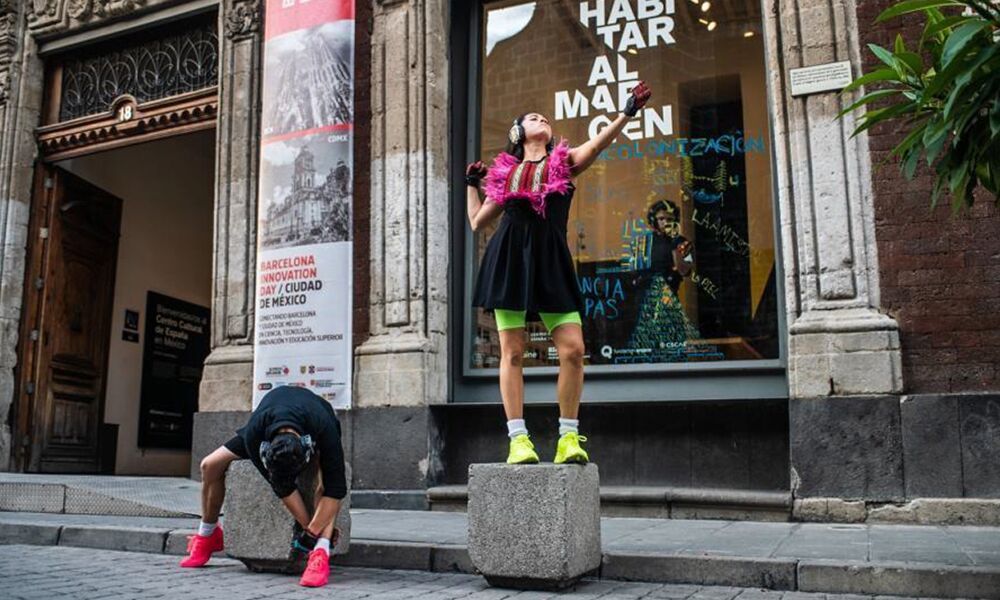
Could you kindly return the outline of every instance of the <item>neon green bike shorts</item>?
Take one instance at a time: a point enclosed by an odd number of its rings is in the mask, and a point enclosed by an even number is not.
[[[502,331],[511,329],[522,328],[526,327],[526,311],[521,311],[501,309],[494,309],[498,331]],[[544,325],[550,333],[558,327],[565,324],[573,324],[582,325],[582,320],[578,311],[563,313],[550,313],[540,312],[539,315]]]

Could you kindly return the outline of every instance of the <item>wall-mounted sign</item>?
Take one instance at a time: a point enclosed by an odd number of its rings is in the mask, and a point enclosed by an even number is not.
[[[830,91],[840,90],[852,82],[851,66],[849,61],[840,61],[842,62],[828,63],[790,70],[790,83],[793,96],[798,96]]]
[[[125,309],[124,325],[124,329],[137,332],[139,329],[139,312],[131,309]]]
[[[263,91],[262,96],[262,137],[256,290],[254,407],[268,390],[281,385],[306,387],[339,408],[350,408],[352,357],[352,241],[351,237],[353,153],[354,0],[266,0]]]
[[[197,410],[198,393],[203,365],[210,349],[209,326],[210,310],[205,307],[149,291],[147,301],[140,406],[138,446],[143,447],[190,449],[191,445],[192,416]]]

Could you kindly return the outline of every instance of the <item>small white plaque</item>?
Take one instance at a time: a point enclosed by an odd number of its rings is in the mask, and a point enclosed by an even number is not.
[[[842,89],[852,81],[850,61],[841,62],[829,63],[794,69],[790,70],[790,79],[792,96],[798,96]]]

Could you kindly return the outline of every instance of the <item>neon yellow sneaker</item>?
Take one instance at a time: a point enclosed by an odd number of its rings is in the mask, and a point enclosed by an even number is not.
[[[586,451],[584,451],[580,445],[581,442],[586,442],[587,438],[576,433],[568,432],[560,437],[558,442],[556,454],[553,463],[558,464],[568,463],[585,464],[589,462],[589,457]]]
[[[506,463],[511,464],[534,464],[539,462],[539,457],[534,448],[534,446],[528,435],[522,434],[516,436],[510,440],[509,453]]]

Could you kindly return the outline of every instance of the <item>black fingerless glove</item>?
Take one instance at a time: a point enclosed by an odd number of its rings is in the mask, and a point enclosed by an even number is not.
[[[638,101],[635,95],[631,95],[628,99],[625,107],[623,113],[630,118],[635,117],[640,109],[638,105]]]
[[[318,537],[314,535],[307,530],[303,528],[296,522],[291,544],[291,553],[292,557],[299,556],[310,553],[314,548],[318,541]]]
[[[641,81],[631,90],[631,94],[628,99],[625,108],[623,112],[630,118],[634,117],[644,106],[651,96],[651,92],[645,82]]]

